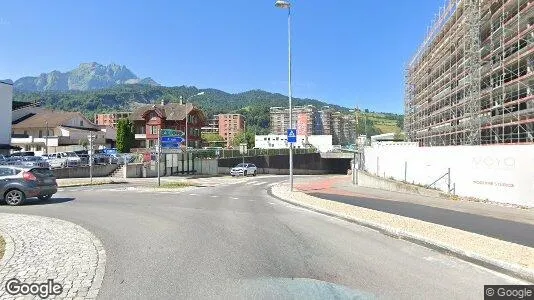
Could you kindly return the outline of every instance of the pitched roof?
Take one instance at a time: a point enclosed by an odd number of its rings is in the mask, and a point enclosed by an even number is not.
[[[131,120],[144,120],[143,115],[147,112],[153,110],[159,111],[167,120],[184,120],[186,115],[186,107],[189,114],[196,109],[192,103],[183,104],[175,103],[169,103],[164,105],[148,105],[137,108],[131,115]]]
[[[20,129],[25,128],[45,127],[47,121],[49,127],[56,127],[62,125],[66,125],[67,122],[73,118],[80,115],[83,116],[78,112],[70,112],[50,110],[43,110],[33,114],[31,114],[14,121],[11,128],[16,128]]]

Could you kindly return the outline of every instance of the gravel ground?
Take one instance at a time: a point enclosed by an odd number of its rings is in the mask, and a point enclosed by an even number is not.
[[[287,184],[281,184],[273,187],[272,192],[275,196],[300,205],[355,221],[361,224],[380,229],[390,234],[427,243],[471,259],[475,261],[499,268],[534,282],[534,248],[524,246],[444,226],[400,216],[322,199],[299,192],[290,193]]]

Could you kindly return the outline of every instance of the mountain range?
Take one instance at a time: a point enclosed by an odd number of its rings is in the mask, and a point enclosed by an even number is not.
[[[95,62],[89,63],[82,63],[75,69],[63,73],[57,70],[47,73],[43,73],[36,77],[30,76],[20,78],[14,82],[14,88],[20,91],[64,91],[73,90],[82,91],[102,89],[124,84],[135,84],[160,85],[150,77],[142,79],[138,77],[124,65],[110,64],[106,66]]]
[[[247,128],[259,134],[268,133],[270,120],[269,107],[282,107],[287,106],[287,96],[277,93],[273,93],[261,90],[252,90],[240,93],[229,93],[215,89],[202,89],[192,86],[181,86],[169,87],[161,86],[150,78],[140,79],[126,67],[113,64],[106,66],[95,63],[82,63],[77,69],[64,73],[56,71],[35,77],[23,77],[14,82],[15,90],[13,100],[21,102],[40,102],[43,106],[55,109],[69,111],[80,111],[92,119],[93,114],[115,111],[130,111],[141,105],[165,102],[179,102],[181,98],[192,103],[201,108],[207,117],[222,113],[239,113],[244,115],[247,121]],[[397,124],[402,124],[402,115],[387,113],[381,113],[367,119],[368,134],[388,132],[401,130]],[[349,108],[330,104],[315,99],[301,98],[293,98],[293,105],[297,106],[306,105],[312,105],[318,108],[327,106],[344,113],[349,113]]]

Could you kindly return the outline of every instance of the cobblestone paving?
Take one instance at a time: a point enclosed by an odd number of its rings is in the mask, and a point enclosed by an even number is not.
[[[5,285],[6,281],[12,278],[16,278],[25,283],[46,283],[48,279],[52,279],[63,286],[63,291],[59,296],[49,298],[62,299],[92,299],[96,298],[100,289],[104,274],[106,258],[105,251],[102,244],[98,238],[80,226],[70,222],[47,217],[0,213],[0,233],[6,241],[6,251],[4,256],[0,261],[0,299],[18,299],[18,298],[7,293]],[[19,299],[40,299],[29,295]]]

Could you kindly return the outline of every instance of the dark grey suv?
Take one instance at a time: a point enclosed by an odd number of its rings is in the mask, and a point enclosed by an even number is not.
[[[42,200],[49,200],[57,191],[57,186],[56,179],[52,171],[46,168],[39,168],[12,166],[4,166],[0,165],[0,195],[8,205],[21,205],[27,198],[36,197]]]

